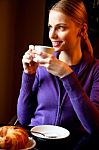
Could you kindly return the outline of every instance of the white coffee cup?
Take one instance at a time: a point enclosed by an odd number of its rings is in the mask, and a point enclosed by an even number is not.
[[[35,45],[34,48],[36,51],[43,52],[47,53],[49,55],[53,54],[54,50],[54,48],[49,46],[37,45]],[[41,60],[42,60],[42,56],[41,56],[37,54],[35,54],[35,59],[34,57],[33,61],[38,62]]]
[[[52,54],[54,52],[54,48],[49,46],[37,45],[35,45],[35,50],[42,52],[49,53],[47,54]]]

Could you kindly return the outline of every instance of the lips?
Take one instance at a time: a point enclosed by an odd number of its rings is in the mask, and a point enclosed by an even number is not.
[[[62,42],[63,41],[52,41],[52,43],[53,47],[57,47],[61,46]]]

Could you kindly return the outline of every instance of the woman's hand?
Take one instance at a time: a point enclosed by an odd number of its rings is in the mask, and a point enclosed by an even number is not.
[[[50,54],[50,55],[46,53],[40,53],[41,58],[36,61],[39,62],[39,65],[45,67],[49,73],[50,73],[61,78],[65,76],[66,75],[70,74],[70,73],[74,71],[67,65],[67,64],[62,61],[61,61],[54,56]]]
[[[25,53],[22,59],[23,68],[25,73],[31,74],[35,73],[38,66],[38,63],[33,61],[33,58],[35,58],[35,55],[34,50],[35,52],[33,45],[30,45],[29,48],[30,49],[26,52]]]

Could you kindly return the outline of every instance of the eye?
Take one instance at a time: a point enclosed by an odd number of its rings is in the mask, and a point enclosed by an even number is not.
[[[66,30],[66,27],[61,25],[60,24],[57,28],[57,29],[62,31]]]

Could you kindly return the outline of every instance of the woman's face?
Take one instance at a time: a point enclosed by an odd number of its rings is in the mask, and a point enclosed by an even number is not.
[[[53,10],[51,10],[49,14],[49,19],[48,23],[49,29],[49,37],[52,43],[53,48],[54,46],[55,51],[62,51],[71,52],[78,48],[78,47],[80,44],[80,36],[78,36],[79,34],[80,28],[76,26],[76,24],[72,21],[70,17],[59,11]]]

